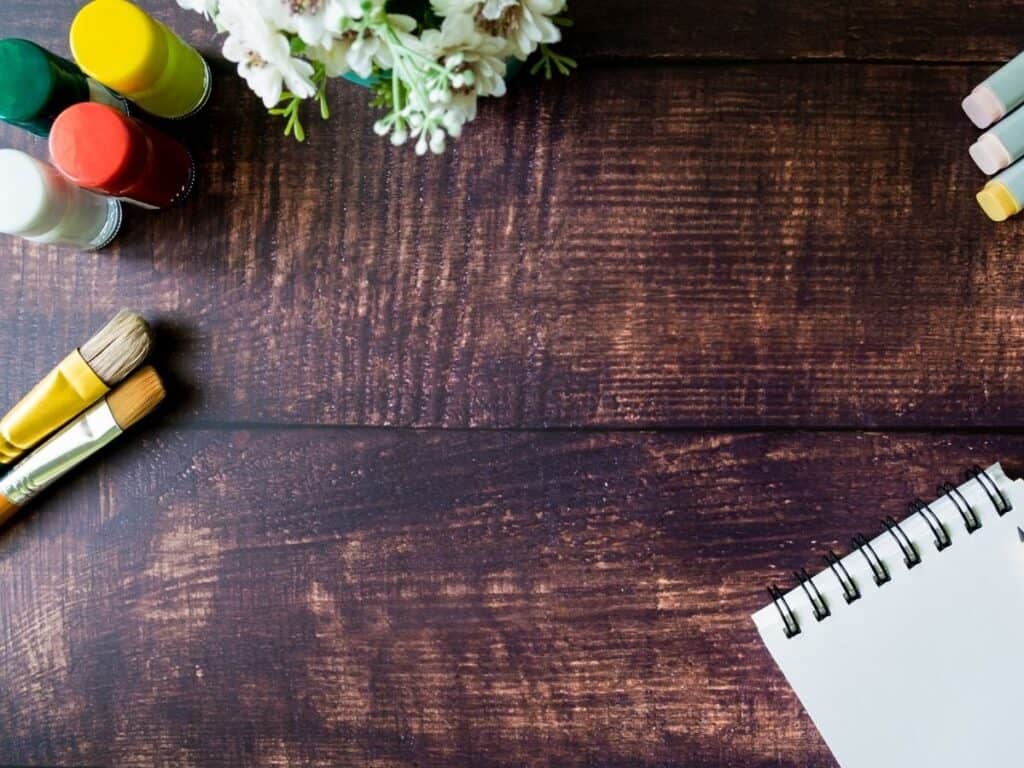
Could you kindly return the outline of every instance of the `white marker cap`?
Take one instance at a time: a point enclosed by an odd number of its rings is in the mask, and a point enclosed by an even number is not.
[[[969,148],[969,154],[979,168],[987,175],[993,175],[1012,164],[1013,159],[1003,143],[993,132],[986,132]]]
[[[27,237],[38,236],[51,230],[60,222],[66,204],[59,188],[61,180],[55,169],[45,163],[15,149],[0,149],[0,232]]]
[[[1006,111],[1003,105],[989,87],[983,84],[976,87],[970,95],[963,100],[962,105],[964,111],[974,124],[981,129],[987,128],[1005,115]]]

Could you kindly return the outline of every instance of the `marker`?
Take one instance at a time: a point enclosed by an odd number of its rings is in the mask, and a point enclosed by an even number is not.
[[[121,224],[121,207],[118,201],[102,197],[76,187],[48,164],[15,149],[0,149],[0,232],[18,236],[38,243],[60,243],[75,246],[85,250],[104,248],[116,236]]]
[[[969,149],[969,154],[981,170],[988,175],[992,175],[1009,166],[1024,155],[1024,108],[1019,108],[980,137]]]
[[[70,45],[75,60],[85,73],[131,100],[155,116],[174,119],[187,117],[202,108],[209,96],[211,84],[210,70],[202,56],[165,26],[126,0],[93,0],[80,10],[73,21],[70,32]]]
[[[48,136],[53,120],[67,107],[77,102],[94,101],[107,104],[127,113],[127,104],[104,86],[85,76],[75,64],[50,52],[30,41],[10,38],[0,40],[0,119],[43,137]]]
[[[962,101],[962,106],[966,114],[978,128],[985,129],[1024,102],[1024,52],[1014,58],[973,89],[972,93]]]
[[[1024,162],[1020,162],[1013,165],[988,182],[985,186],[977,195],[978,202],[986,214],[994,221],[1000,222],[1020,212],[1024,206]]]
[[[64,111],[54,123],[49,140],[50,153],[55,167],[78,186],[148,208],[166,208],[184,199],[192,189],[195,171],[191,155],[181,144],[147,124],[104,105],[84,103],[75,105]]]

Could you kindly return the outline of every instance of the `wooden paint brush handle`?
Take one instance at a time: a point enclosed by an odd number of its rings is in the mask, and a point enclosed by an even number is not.
[[[20,507],[12,502],[6,497],[0,494],[0,526],[5,525],[15,514],[20,508]]]

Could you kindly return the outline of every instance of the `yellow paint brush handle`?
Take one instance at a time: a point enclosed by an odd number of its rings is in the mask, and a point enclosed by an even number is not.
[[[70,354],[26,395],[0,422],[0,464],[10,463],[41,440],[85,410],[108,392],[109,388],[89,366],[77,350]]]

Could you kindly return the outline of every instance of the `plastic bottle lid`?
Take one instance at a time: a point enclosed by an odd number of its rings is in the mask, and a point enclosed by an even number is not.
[[[31,42],[18,39],[0,40],[0,118],[11,121],[24,122],[32,120],[45,109],[56,85],[54,72],[46,52]]]
[[[130,119],[111,107],[95,103],[81,103],[68,108],[54,122],[49,141],[50,154],[61,173],[82,187],[116,192],[138,169],[138,164],[144,161],[144,153],[140,151],[140,139],[137,130]]]
[[[974,124],[980,129],[985,129],[1003,117],[1006,111],[1004,106],[992,91],[985,84],[976,87],[962,102],[962,107],[964,111]]]
[[[999,181],[990,181],[976,196],[978,203],[991,220],[1001,222],[1016,214],[1022,209],[1007,187]]]
[[[167,50],[164,32],[157,23],[143,11],[125,0],[94,0],[79,11],[72,24],[70,32],[70,46],[77,63],[86,73],[102,83],[129,96],[149,89],[160,77],[166,64]]]
[[[0,149],[0,232],[15,235],[35,234],[50,212],[51,192],[50,183],[42,163],[22,152],[12,149]]]

